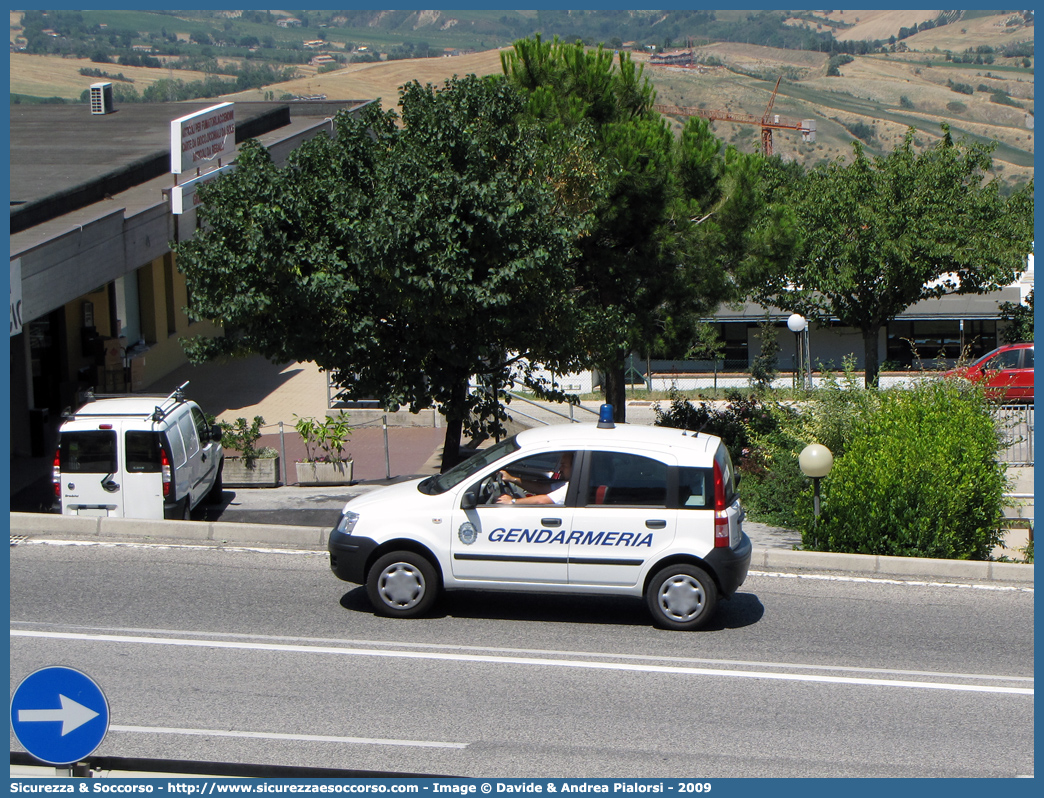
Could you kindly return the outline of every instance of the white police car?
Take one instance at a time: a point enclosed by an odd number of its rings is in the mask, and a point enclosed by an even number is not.
[[[745,580],[751,557],[751,542],[742,530],[742,515],[730,456],[719,437],[660,427],[619,425],[607,420],[594,424],[561,425],[527,430],[484,450],[443,474],[379,489],[349,501],[329,538],[330,567],[339,579],[364,585],[378,614],[408,618],[428,611],[441,590],[472,589],[529,592],[643,596],[657,625],[678,630],[698,629],[710,618],[719,597],[730,597]]]

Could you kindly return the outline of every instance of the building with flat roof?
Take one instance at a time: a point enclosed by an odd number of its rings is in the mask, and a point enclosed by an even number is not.
[[[172,189],[197,173],[171,174],[171,122],[220,103],[216,100],[182,103],[119,105],[109,113],[92,112],[91,105],[12,105],[10,125],[11,281],[10,387],[12,456],[42,456],[44,427],[66,408],[74,408],[89,388],[99,393],[135,391],[160,379],[187,361],[179,339],[185,335],[221,334],[219,327],[186,316],[187,290],[170,245],[193,234],[197,223],[195,210],[173,213]],[[235,104],[235,143],[227,142],[221,165],[233,162],[240,142],[254,137],[267,147],[277,165],[309,138],[330,131],[333,115],[345,108],[356,114],[371,101]]]

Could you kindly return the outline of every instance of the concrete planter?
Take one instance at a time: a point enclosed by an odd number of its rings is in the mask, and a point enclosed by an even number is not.
[[[353,473],[353,461],[321,462],[304,461],[296,463],[297,482],[301,485],[351,485]]]
[[[274,487],[279,485],[280,479],[279,458],[259,458],[255,460],[252,467],[248,469],[242,457],[225,455],[223,473],[223,486],[228,487]]]

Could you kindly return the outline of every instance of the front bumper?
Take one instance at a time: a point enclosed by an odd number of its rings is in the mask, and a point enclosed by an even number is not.
[[[712,570],[717,579],[721,595],[726,598],[730,597],[744,582],[748,572],[752,555],[752,543],[746,534],[742,533],[741,542],[734,548],[715,548],[703,559]]]
[[[365,584],[366,565],[372,553],[377,547],[377,542],[371,539],[344,533],[335,529],[330,532],[328,543],[331,570],[341,580],[358,584]]]

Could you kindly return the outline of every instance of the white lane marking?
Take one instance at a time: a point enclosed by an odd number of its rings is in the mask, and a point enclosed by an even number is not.
[[[153,549],[245,552],[328,557],[328,551],[225,545],[216,542],[212,545],[110,541],[42,539],[29,539],[23,542],[29,545],[43,545],[118,548],[149,548]],[[1033,593],[1035,588],[1009,585],[987,585],[976,583],[960,583],[894,579],[879,577],[857,577],[837,575],[789,573],[751,570],[747,575],[775,578],[783,578],[906,586],[923,586],[986,590],[992,591]]]
[[[987,585],[976,583],[935,582],[920,580],[903,580],[878,577],[858,577],[822,574],[804,574],[780,572],[765,572],[752,570],[748,572],[748,576],[758,576],[774,578],[800,579],[860,583],[885,584],[890,585],[943,587],[1010,592],[1020,592],[1033,593],[1035,588],[1009,585]]]
[[[230,633],[197,632],[186,630],[128,628],[118,627],[87,627],[13,621],[12,625],[48,627],[64,631],[75,629],[84,631],[78,633],[113,633],[139,635],[151,638],[162,635],[171,637],[182,636],[188,639],[224,639],[269,642],[291,642],[304,645],[336,643],[343,646],[386,647],[457,652],[486,652],[498,655],[536,655],[542,657],[595,658],[656,663],[662,662],[707,665],[718,665],[743,668],[757,667],[794,670],[872,674],[881,675],[924,677],[939,679],[992,680],[996,681],[1034,683],[1034,677],[1006,676],[1002,675],[862,667],[850,665],[814,665],[798,663],[754,661],[616,653],[567,650],[556,650],[409,642],[382,640],[360,640],[301,637]]]
[[[114,635],[67,633],[10,630],[11,637],[26,637],[101,642],[280,652],[444,661],[634,672],[758,679],[831,684],[893,687],[1033,696],[1033,688],[1025,688],[884,679],[793,674],[655,665],[521,657],[350,648],[325,646],[196,640]]]
[[[185,735],[274,740],[284,740],[310,742],[328,742],[349,744],[436,748],[464,749],[468,747],[469,743],[399,740],[375,738],[367,738],[262,732],[235,731],[123,725],[109,725],[109,731],[137,733]]]
[[[236,546],[216,542],[212,545],[166,543],[149,543],[114,541],[30,539],[24,542],[29,545],[45,545],[79,547],[120,548],[136,548],[170,550],[189,550],[212,551],[247,552],[270,554],[306,555],[328,558],[328,551],[309,549],[304,550],[284,548]]]

